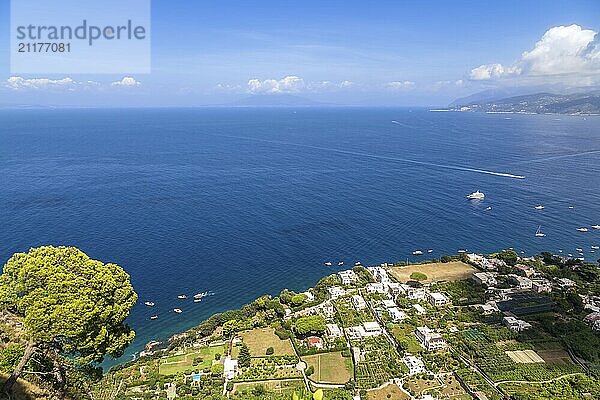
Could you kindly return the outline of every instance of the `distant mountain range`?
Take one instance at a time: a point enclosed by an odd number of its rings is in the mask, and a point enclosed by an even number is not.
[[[590,92],[566,94],[540,93],[519,95],[508,97],[502,97],[502,91],[491,91],[481,92],[465,98],[455,100],[449,107],[452,111],[513,113],[558,114],[582,114],[586,115],[595,114],[600,114],[600,90]]]
[[[321,103],[298,96],[286,94],[266,94],[262,95],[253,95],[237,101],[227,104],[227,106],[240,107],[302,107],[326,105],[325,103]]]

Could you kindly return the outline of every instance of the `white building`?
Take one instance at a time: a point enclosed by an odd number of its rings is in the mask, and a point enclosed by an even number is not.
[[[387,300],[383,300],[382,303],[383,307],[388,308],[396,307],[397,306],[395,302],[393,300],[385,299]]]
[[[478,272],[473,274],[472,278],[476,283],[490,287],[490,286],[494,286],[498,283],[497,282],[493,273],[487,272]]]
[[[238,361],[233,359],[231,359],[231,356],[227,356],[224,361],[224,375],[225,379],[229,380],[233,379],[238,368]]]
[[[386,270],[384,268],[380,267],[367,267],[367,269],[371,274],[375,280],[376,282],[386,284],[390,282],[390,280]]]
[[[350,270],[344,270],[346,271],[342,271],[338,272],[338,276],[342,285],[351,285],[357,282],[358,282],[358,277],[354,271]]]
[[[532,290],[538,293],[542,293],[546,292],[547,293],[552,291],[552,286],[551,282],[546,279],[542,278],[532,279]]]
[[[378,283],[368,283],[365,287],[366,292],[369,293],[376,293],[385,294],[386,290],[384,284],[382,283],[376,282]]]
[[[510,277],[512,281],[516,284],[519,289],[525,290],[532,289],[532,281],[528,278],[513,274],[509,274],[508,276]]]
[[[401,359],[405,363],[409,370],[408,376],[409,374],[409,376],[421,373],[426,371],[423,361],[416,357],[411,355],[407,355]]]
[[[342,296],[346,294],[346,292],[342,287],[338,286],[332,286],[334,287],[330,287],[327,289],[332,299],[335,299]]]
[[[348,337],[352,340],[359,340],[363,338],[377,336],[383,334],[382,329],[377,322],[366,322],[361,325],[347,328],[346,327],[345,331]]]
[[[394,297],[405,293],[404,289],[400,283],[392,282],[390,282],[386,284],[387,290],[390,295]]]
[[[426,326],[422,327],[417,327],[415,331],[415,335],[417,339],[424,348],[429,351],[432,351],[445,348],[446,344],[442,336],[438,333],[433,332],[431,329]]]
[[[403,320],[407,318],[407,315],[402,311],[395,307],[391,308],[388,308],[387,311],[390,317],[394,322],[398,322]]]
[[[413,287],[406,285],[402,286],[405,288],[407,298],[413,300],[424,300],[426,296],[426,292],[424,288],[419,288]]]
[[[343,336],[343,333],[340,327],[336,324],[326,324],[327,334],[330,339],[334,339]]]
[[[351,301],[353,305],[356,310],[361,310],[366,308],[368,306],[367,305],[363,297],[359,295],[354,295],[351,297]]]
[[[419,304],[413,304],[413,309],[414,307],[418,314],[425,314],[426,310]]]
[[[311,292],[307,291],[300,294],[306,295],[307,301],[311,302],[315,300],[315,298],[313,294]]]
[[[363,322],[363,327],[366,333],[371,336],[375,336],[380,335],[383,333],[382,329],[377,322],[365,322],[364,324]]]
[[[431,304],[435,306],[441,306],[452,303],[451,302],[451,301],[445,294],[436,292],[430,292],[428,296],[428,299]]]
[[[558,285],[562,288],[570,288],[575,286],[576,285],[575,282],[567,278],[561,278],[557,280]]]
[[[511,316],[507,316],[503,318],[503,323],[510,329],[517,332],[520,332],[525,330],[531,328],[531,324],[525,321],[517,319],[517,318]]]

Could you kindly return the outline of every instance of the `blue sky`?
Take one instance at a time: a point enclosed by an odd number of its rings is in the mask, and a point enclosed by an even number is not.
[[[288,93],[324,102],[342,104],[409,105],[444,105],[453,99],[488,88],[526,86],[547,86],[563,88],[594,86],[600,82],[600,46],[596,46],[600,17],[600,2],[596,1],[378,1],[227,1],[153,0],[152,5],[152,69],[150,74],[43,74],[39,75],[11,74],[9,58],[9,6],[5,0],[0,4],[0,82],[19,77],[0,89],[0,104],[139,105],[190,105],[221,104],[251,95],[279,93]],[[100,89],[81,89],[87,81],[97,82]],[[544,46],[535,46],[545,36]],[[110,85],[114,82],[125,82],[121,85]]]

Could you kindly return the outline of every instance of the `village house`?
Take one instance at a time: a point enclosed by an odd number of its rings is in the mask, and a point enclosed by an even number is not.
[[[351,285],[357,282],[358,282],[359,279],[355,272],[351,270],[344,270],[346,271],[342,271],[338,272],[338,276],[342,285]]]
[[[318,349],[322,349],[324,348],[323,344],[322,339],[316,336],[311,336],[306,339],[308,346],[314,348]]]
[[[392,282],[390,282],[386,285],[388,293],[393,297],[395,297],[405,293],[404,289],[400,283]]]
[[[567,278],[560,278],[558,279],[557,280],[557,284],[562,288],[570,288],[575,286],[576,284],[575,282]]]
[[[527,290],[532,289],[532,281],[528,278],[513,274],[509,274],[508,276],[513,283],[517,285],[517,288],[523,290]]]
[[[516,332],[521,332],[527,329],[531,328],[531,324],[525,321],[516,318],[511,316],[504,316],[503,321],[504,325],[510,329]]]
[[[332,286],[334,287],[330,287],[327,289],[332,299],[337,299],[337,298],[345,295],[347,293],[346,292],[342,287],[338,286]]]
[[[352,305],[353,305],[355,309],[359,311],[366,308],[368,306],[367,305],[363,297],[359,295],[353,295],[351,298]]]
[[[596,331],[600,331],[600,312],[593,312],[589,314],[584,318],[584,322],[588,323],[591,327],[592,329]]]
[[[326,324],[327,335],[330,339],[334,339],[339,337],[343,337],[343,333],[339,326],[336,324]]]
[[[419,315],[425,314],[426,310],[419,304],[413,304],[413,309],[414,307],[417,312]]]
[[[532,290],[536,292],[537,293],[548,293],[552,291],[552,285],[550,281],[544,278],[535,278],[537,279],[532,279]]]
[[[452,303],[451,302],[451,301],[445,294],[436,292],[430,292],[428,295],[428,299],[431,304],[435,306],[441,306]]]
[[[414,287],[406,285],[402,285],[406,291],[406,295],[408,299],[413,300],[424,300],[426,296],[426,292],[424,288],[420,287]]]
[[[388,308],[387,311],[390,317],[394,322],[398,322],[403,320],[407,318],[407,315],[396,307],[392,307],[394,308]]]
[[[385,294],[386,290],[384,284],[382,283],[376,282],[378,283],[368,283],[365,287],[366,292],[369,293],[376,293]]]
[[[535,274],[535,272],[534,268],[523,264],[519,264],[515,265],[515,268],[523,272],[527,278],[529,278]]]
[[[224,361],[224,371],[223,375],[225,379],[229,380],[233,379],[238,368],[238,361],[235,359],[231,359],[231,356],[227,356]]]
[[[472,278],[476,283],[489,287],[495,286],[497,283],[496,279],[494,274],[489,272],[476,272],[478,273],[473,273]]]
[[[382,303],[383,307],[388,308],[396,307],[397,306],[395,302],[393,300],[385,299],[387,300],[383,300]]]
[[[377,322],[366,322],[361,325],[347,328],[346,327],[345,331],[348,336],[351,340],[358,340],[369,337],[378,336],[384,333],[382,329]]]
[[[445,348],[446,344],[442,336],[438,333],[433,332],[431,329],[426,326],[422,327],[417,327],[415,331],[415,335],[420,344],[428,351],[433,351]]]
[[[402,358],[402,360],[406,365],[408,367],[409,371],[408,375],[411,376],[417,374],[422,373],[426,371],[423,361],[416,357],[411,355],[406,355],[406,356]]]

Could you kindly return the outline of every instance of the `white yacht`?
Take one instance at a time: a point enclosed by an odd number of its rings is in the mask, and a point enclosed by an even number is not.
[[[143,304],[149,307],[151,307],[155,306],[155,303],[150,301],[147,301]]]
[[[187,295],[183,294],[177,296],[178,298],[179,299],[183,300],[187,299]]]
[[[541,231],[541,226],[539,226],[535,234],[536,237],[544,237],[547,235]]]
[[[426,252],[431,253],[433,252],[433,249],[430,249]]]
[[[152,315],[151,317],[150,315],[150,320],[155,320],[159,318],[158,315]]]
[[[180,309],[178,308],[176,308],[172,310],[174,311],[174,312],[179,314],[180,313],[184,312]]]
[[[467,196],[467,199],[475,200],[479,200],[484,199],[485,195],[484,193],[477,190],[477,191],[472,193]]]
[[[325,262],[324,265],[327,266],[332,266],[332,263],[330,262]]]
[[[596,250],[600,249],[600,247],[598,246],[593,245],[592,244],[591,249]]]
[[[193,302],[196,303],[198,303],[202,301],[202,298],[194,298]]]
[[[592,225],[592,228],[598,230],[600,230],[600,225]]]
[[[544,205],[536,205],[534,208],[537,210],[543,210],[545,208]]]
[[[423,252],[420,250],[416,250],[411,253],[414,255],[423,255]]]
[[[345,264],[343,263],[345,262],[341,261],[339,263],[338,261],[338,266],[342,266]]]
[[[578,230],[576,231],[583,232],[587,232],[589,231],[587,227],[581,227],[576,229]]]

